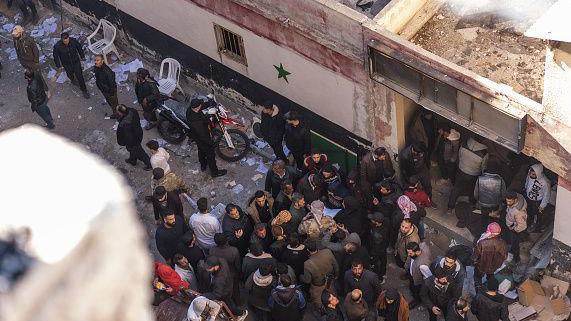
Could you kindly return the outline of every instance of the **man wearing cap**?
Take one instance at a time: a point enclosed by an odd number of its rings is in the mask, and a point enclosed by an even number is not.
[[[192,137],[197,145],[198,153],[198,157],[202,171],[205,171],[207,167],[210,169],[210,173],[213,178],[223,176],[228,172],[224,169],[218,169],[215,158],[215,143],[212,138],[209,127],[210,120],[202,111],[202,100],[196,98],[191,100],[190,105],[186,112],[186,119],[190,129]]]
[[[506,242],[500,237],[501,231],[501,226],[497,223],[494,222],[489,224],[485,232],[481,236],[477,242],[476,247],[474,251],[473,258],[475,269],[474,279],[476,288],[477,287],[481,286],[483,274],[487,274],[487,279],[492,279],[496,270],[501,267],[503,263],[506,259],[508,254]]]
[[[137,71],[137,76],[135,90],[138,103],[143,107],[143,115],[147,123],[144,128],[146,131],[152,128],[156,125],[157,119],[155,109],[157,108],[160,95],[157,82],[150,75],[149,71],[144,68],[139,68]]]
[[[73,38],[67,32],[61,33],[61,39],[53,46],[53,56],[56,67],[60,72],[64,69],[68,77],[73,85],[78,85],[83,93],[84,99],[89,99],[90,95],[87,90],[83,74],[83,69],[80,62],[86,58],[82,46],[77,39]]]

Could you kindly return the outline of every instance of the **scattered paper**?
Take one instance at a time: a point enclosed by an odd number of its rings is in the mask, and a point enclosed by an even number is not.
[[[252,166],[256,164],[257,163],[256,159],[252,158],[248,158],[246,161],[246,164],[249,164],[247,165]]]
[[[256,174],[251,178],[254,182],[264,177],[263,175],[258,173],[259,174]]]
[[[286,147],[284,144],[283,149],[285,155],[289,155],[290,151],[287,147],[287,145]]]
[[[17,59],[17,54],[15,49],[11,47],[7,48],[6,47],[5,51],[9,56],[9,60],[13,60]]]
[[[230,181],[226,183],[226,187],[228,188],[232,188],[236,186],[237,185],[235,181],[233,180],[234,181]]]
[[[122,72],[117,72],[119,73],[115,73],[116,77],[116,81],[117,83],[121,83],[127,81],[128,79],[128,74],[126,74]]]
[[[15,26],[15,24],[11,23],[7,23],[9,24],[4,24],[3,26],[3,30],[8,33],[11,33]]]
[[[256,171],[260,173],[265,174],[268,172],[268,168],[264,165],[263,164],[259,164],[257,168],[256,167]]]
[[[112,128],[114,131],[117,131],[118,125],[120,123],[116,122]]]
[[[66,74],[66,73],[63,72],[61,73],[60,74],[56,80],[56,82],[62,84],[69,80]]]
[[[238,184],[232,188],[232,192],[236,194],[240,194],[240,193],[245,190],[244,189],[243,185],[239,184]]]
[[[143,128],[147,126],[148,122],[144,119],[141,119],[140,122],[141,127],[143,127]]]
[[[261,149],[265,148],[268,144],[267,142],[263,141],[256,141],[255,146],[260,149]]]
[[[49,69],[51,70],[48,72],[47,78],[50,79],[54,78],[57,73],[57,71],[53,69]]]
[[[91,112],[92,108],[91,106],[87,108],[89,109],[87,110],[90,110]]]

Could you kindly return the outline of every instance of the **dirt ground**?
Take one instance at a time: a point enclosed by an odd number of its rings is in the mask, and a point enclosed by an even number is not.
[[[515,91],[538,102],[542,100],[546,41],[522,36],[528,23],[521,23],[492,16],[481,15],[481,19],[468,19],[460,17],[449,5],[445,5],[430,21],[425,24],[422,28],[410,41],[439,56],[466,68],[493,81],[511,86]]]

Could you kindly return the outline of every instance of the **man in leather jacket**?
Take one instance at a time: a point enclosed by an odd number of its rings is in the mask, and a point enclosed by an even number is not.
[[[481,210],[481,231],[490,223],[490,219],[495,221],[499,221],[499,211],[506,194],[506,186],[505,182],[501,176],[497,174],[497,170],[494,163],[489,163],[483,174],[477,178],[474,190],[474,197]]]
[[[83,74],[83,69],[80,62],[85,59],[85,55],[82,46],[77,39],[70,37],[68,33],[66,32],[61,34],[61,40],[56,43],[53,48],[53,56],[57,69],[65,69],[67,76],[74,85],[78,85],[83,93],[84,98],[89,99],[90,95],[87,90]]]
[[[46,93],[47,89],[44,82],[40,78],[39,74],[31,70],[25,70],[25,77],[28,82],[27,91],[28,100],[31,104],[32,111],[37,113],[46,123],[45,127],[51,130],[55,128],[49,107],[47,105],[48,98]]]

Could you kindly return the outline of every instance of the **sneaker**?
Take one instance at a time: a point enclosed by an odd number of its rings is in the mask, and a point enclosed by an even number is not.
[[[236,317],[236,320],[239,321],[244,321],[248,315],[248,311],[246,309],[243,314],[239,316]]]
[[[91,96],[90,96],[89,92],[85,91],[83,93],[83,97],[86,99],[90,99]]]
[[[219,170],[215,173],[211,174],[212,178],[220,177],[225,175],[227,174],[227,170],[223,169],[221,170]]]

